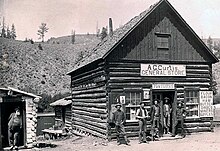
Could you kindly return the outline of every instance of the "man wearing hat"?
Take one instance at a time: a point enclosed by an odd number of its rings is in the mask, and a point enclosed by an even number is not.
[[[169,103],[169,98],[167,97],[164,98],[165,104],[164,102],[163,108],[164,122],[164,126],[165,132],[164,130],[165,134],[167,133],[171,133],[169,132],[170,124],[170,116],[172,109]]]
[[[180,132],[181,136],[185,137],[184,121],[184,119],[186,115],[186,110],[185,110],[182,102],[179,102],[176,110],[176,116],[177,118],[175,124],[175,128],[174,135],[178,134],[177,133],[178,128],[180,127],[181,129],[181,134]]]
[[[160,117],[160,107],[158,103],[159,103],[159,100],[155,99],[154,102],[154,103],[151,108],[150,113],[152,126],[151,124],[151,130],[152,140],[156,139],[155,138],[155,137],[159,137],[159,133]]]
[[[139,144],[143,142],[143,143],[147,143],[146,137],[147,127],[147,118],[149,117],[148,115],[148,111],[143,107],[145,106],[144,102],[141,102],[140,104],[140,108],[137,110],[136,117],[139,121]]]
[[[19,142],[20,132],[22,128],[22,118],[20,112],[20,108],[18,107],[16,108],[15,109],[15,113],[11,113],[10,118],[9,116],[8,129],[8,134],[10,149],[11,151],[14,148],[16,151],[18,148]]]
[[[130,145],[127,143],[129,142],[127,138],[124,126],[126,119],[125,114],[121,109],[121,104],[117,103],[119,104],[115,104],[117,105],[115,106],[117,110],[113,113],[112,121],[115,123],[115,126],[117,134],[116,137],[117,135],[117,144],[119,145],[121,144],[120,139],[120,134],[124,136],[125,141],[126,145]]]

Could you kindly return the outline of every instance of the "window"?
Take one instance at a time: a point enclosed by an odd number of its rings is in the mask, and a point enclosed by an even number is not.
[[[169,42],[170,34],[160,33],[156,33],[156,40],[157,54],[157,58],[159,59],[163,59],[168,60],[169,58],[169,52],[170,44]]]
[[[169,36],[165,35],[157,35],[157,48],[160,49],[169,49]]]
[[[199,115],[199,92],[196,90],[186,90],[185,93],[186,107],[187,113],[187,117],[198,117]]]
[[[126,120],[136,120],[135,116],[136,114],[136,112],[140,105],[139,105],[142,99],[142,94],[139,90],[139,92],[126,92],[126,97],[125,95],[126,100],[125,104],[126,110]]]

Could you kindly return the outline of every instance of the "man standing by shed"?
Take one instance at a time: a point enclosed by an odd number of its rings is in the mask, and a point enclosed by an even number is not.
[[[139,144],[143,143],[141,142],[145,143],[149,143],[148,142],[146,139],[147,125],[147,118],[149,117],[148,115],[148,111],[143,107],[145,106],[144,102],[141,102],[140,104],[140,108],[137,110],[136,117],[139,121]]]
[[[15,113],[11,113],[10,118],[9,116],[8,129],[8,134],[9,142],[10,150],[12,150],[14,148],[16,150],[18,149],[19,141],[20,133],[22,126],[22,118],[20,113],[20,109],[19,108],[15,108]]]
[[[115,106],[117,110],[113,113],[113,117],[112,119],[116,126],[117,138],[117,144],[120,145],[121,143],[120,139],[120,135],[124,135],[123,136],[125,140],[125,144],[128,145],[129,145],[128,142],[127,136],[126,135],[124,126],[126,119],[125,114],[121,109],[121,104],[117,103],[119,104],[115,104],[117,105]]]

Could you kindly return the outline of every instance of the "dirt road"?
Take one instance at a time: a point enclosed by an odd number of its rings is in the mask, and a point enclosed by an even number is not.
[[[215,151],[220,150],[220,128],[215,128],[215,132],[197,133],[195,133],[191,135],[187,135],[184,139],[168,140],[157,141],[151,142],[148,144],[138,144],[138,140],[131,140],[130,145],[131,146],[127,146],[123,144],[118,146],[117,145],[115,141],[110,142],[106,142],[97,138],[91,137],[85,137],[81,138],[77,137],[74,137],[70,139],[60,141],[56,141],[50,142],[59,146],[52,148],[47,148],[41,149],[39,150],[48,151],[147,151],[145,150],[152,151]]]

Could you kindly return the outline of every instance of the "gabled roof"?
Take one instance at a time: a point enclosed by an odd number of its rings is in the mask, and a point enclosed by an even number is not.
[[[73,70],[67,73],[68,74],[70,74],[80,68],[100,59],[105,59],[108,54],[132,31],[152,12],[157,8],[160,4],[165,3],[173,10],[180,19],[185,26],[190,30],[195,37],[205,48],[210,54],[217,63],[218,61],[218,59],[204,43],[199,37],[193,30],[185,21],[180,15],[174,8],[167,0],[160,0],[160,1],[150,6],[150,8],[142,12],[140,15],[133,18],[123,26],[119,28],[114,31],[112,36],[108,36],[101,41],[90,53],[81,60],[80,60],[78,64],[75,65]]]
[[[43,97],[39,96],[38,96],[34,94],[23,91],[20,90],[15,88],[9,87],[5,88],[0,88],[0,90],[7,91],[13,91],[24,95],[27,96],[34,98],[39,98],[39,99]]]
[[[50,104],[50,106],[64,106],[68,105],[72,103],[72,98],[70,95],[69,97],[63,98],[56,101]]]

